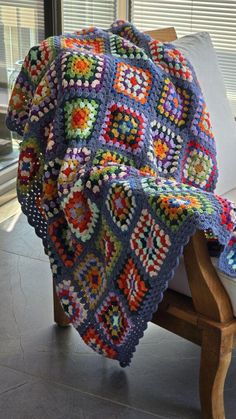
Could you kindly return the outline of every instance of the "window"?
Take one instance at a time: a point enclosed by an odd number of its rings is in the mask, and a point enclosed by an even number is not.
[[[160,27],[174,26],[179,37],[183,36],[192,32],[205,31],[210,33],[224,78],[229,100],[230,100],[235,115],[236,113],[236,78],[235,74],[236,62],[236,0],[229,1],[219,0],[209,1],[211,0],[157,0],[150,1],[132,0],[131,5],[131,19],[136,26],[142,30],[154,29]]]
[[[1,1],[0,8],[0,32],[1,36],[0,53],[0,81],[1,85],[6,85],[8,80],[9,73],[15,68],[15,63],[19,60],[24,59],[30,47],[38,43],[44,38],[43,1],[20,1]]]
[[[117,15],[116,10],[116,0],[63,0],[63,28],[64,32],[72,32],[80,29],[86,27],[95,26],[103,28],[108,28],[113,21],[115,20]]]
[[[16,140],[16,134],[11,134],[7,129],[5,125],[5,117],[10,91],[9,81],[15,79],[21,67],[21,60],[23,60],[31,47],[39,43],[44,37],[44,2],[41,0],[13,0],[9,1],[1,0],[0,5],[0,96],[0,172],[15,162],[18,156],[18,144]]]

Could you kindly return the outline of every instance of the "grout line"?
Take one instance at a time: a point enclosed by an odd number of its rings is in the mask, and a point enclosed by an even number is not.
[[[7,389],[2,391],[1,393],[0,391],[0,399],[1,397],[1,396],[6,394],[7,393],[17,390],[17,389],[22,387],[30,383],[27,381],[11,387]]]
[[[42,258],[38,258],[33,256],[29,256],[14,252],[2,249],[1,248],[0,246],[0,252],[3,252],[9,254],[14,254],[14,255],[29,259],[37,260],[45,263],[46,263],[50,262]]]
[[[44,381],[50,384],[53,384],[66,389],[73,390],[79,393],[86,395],[115,404],[124,407],[131,409],[141,413],[144,413],[155,418],[160,419],[169,419],[165,416],[161,416],[157,414],[147,411],[143,409],[137,408],[133,406],[105,397],[79,389],[75,387],[62,383],[43,377],[11,367],[5,365],[0,362],[0,366],[25,375],[28,376],[39,379],[37,380],[40,381]],[[0,396],[1,398],[1,393]]]

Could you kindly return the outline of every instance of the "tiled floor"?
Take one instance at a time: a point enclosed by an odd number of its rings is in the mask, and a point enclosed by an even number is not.
[[[123,369],[114,361],[102,358],[84,345],[78,334],[72,327],[61,329],[53,325],[52,308],[52,291],[50,269],[39,239],[35,236],[32,228],[26,223],[25,216],[13,217],[0,224],[0,388],[0,419],[70,419],[74,418],[87,419],[140,419],[163,418],[200,419],[200,410],[198,396],[198,372],[200,349],[192,344],[153,325],[149,327],[138,347],[130,368]],[[225,396],[227,419],[236,419],[236,361],[234,357],[227,379]]]

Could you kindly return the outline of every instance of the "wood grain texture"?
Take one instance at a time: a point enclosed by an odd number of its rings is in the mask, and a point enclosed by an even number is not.
[[[203,232],[197,231],[186,247],[184,253],[184,260],[190,288],[194,305],[197,311],[210,319],[221,322],[227,322],[233,319],[233,311],[229,297],[218,276],[214,267],[211,262],[207,247],[206,240]]]
[[[200,396],[202,411],[202,419],[225,419],[224,400],[224,385],[226,376],[232,357],[233,339],[233,335],[226,335],[220,330],[210,328],[204,330],[202,334],[201,364],[200,367]]]
[[[145,31],[146,34],[150,35],[153,39],[158,40],[162,42],[171,42],[177,39],[177,35],[174,27],[168,27],[170,28],[157,29]]]
[[[154,315],[152,321],[162,327],[201,346],[201,356],[199,390],[200,395],[202,419],[225,419],[224,406],[224,385],[225,379],[231,360],[233,347],[236,345],[236,323],[229,298],[211,262],[207,248],[204,233],[198,231],[190,240],[184,251],[184,256],[185,264],[192,295],[192,299],[181,294],[171,290],[167,290],[157,312]]]

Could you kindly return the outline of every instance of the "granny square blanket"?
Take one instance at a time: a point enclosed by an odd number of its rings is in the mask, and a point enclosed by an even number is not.
[[[210,122],[203,96],[191,64],[173,45],[161,43],[140,32],[131,24],[117,21],[107,31],[92,28],[71,34],[51,37],[29,51],[12,93],[7,118],[7,126],[23,136],[20,151],[17,187],[19,200],[29,222],[42,240],[49,258],[58,296],[66,313],[86,344],[102,355],[118,360],[121,366],[128,365],[137,345],[160,302],[177,265],[184,246],[197,229],[208,231],[217,238],[223,249],[219,259],[220,269],[232,276],[236,276],[236,263],[235,212],[233,203],[213,194],[217,179],[216,149]]]

